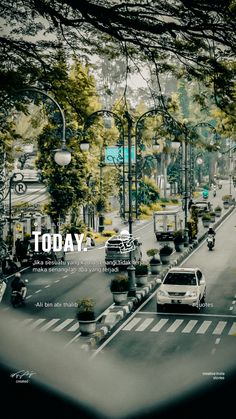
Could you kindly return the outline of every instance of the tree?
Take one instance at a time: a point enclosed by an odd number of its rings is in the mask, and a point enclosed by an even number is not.
[[[65,216],[72,207],[79,209],[79,206],[87,201],[90,187],[89,182],[89,178],[96,173],[97,157],[81,152],[80,148],[81,134],[84,121],[89,114],[96,110],[99,105],[98,103],[94,79],[89,73],[89,67],[83,67],[79,61],[75,61],[69,70],[62,54],[58,61],[57,66],[54,67],[47,80],[55,97],[64,110],[68,128],[67,135],[67,144],[72,150],[72,156],[71,163],[65,167],[61,167],[56,164],[53,157],[52,150],[60,147],[61,128],[57,110],[48,103],[46,105],[48,118],[48,122],[37,139],[38,143],[39,154],[37,165],[41,172],[42,178],[47,185],[51,200],[46,209],[52,218],[55,224],[57,225],[59,218]]]
[[[235,58],[236,42],[235,20],[236,8],[235,0],[219,0],[215,2],[211,0],[162,0],[153,2],[148,0],[129,0],[121,2],[115,2],[111,0],[81,0],[77,2],[70,0],[49,2],[45,0],[24,1],[18,0],[11,2],[2,0],[0,10],[6,26],[11,29],[0,37],[1,45],[0,55],[2,68],[0,78],[4,81],[3,90],[38,79],[38,66],[47,73],[48,66],[52,65],[55,48],[60,44],[68,45],[71,52],[80,50],[80,54],[108,53],[112,59],[116,58],[121,54],[125,55],[127,60],[126,65],[128,74],[130,66],[130,60],[137,58],[153,63],[156,74],[173,71],[179,76],[184,72],[179,63],[184,65],[186,77],[196,77],[213,85],[216,98],[221,107],[225,106],[233,100],[232,95],[233,76],[235,69],[227,63]]]

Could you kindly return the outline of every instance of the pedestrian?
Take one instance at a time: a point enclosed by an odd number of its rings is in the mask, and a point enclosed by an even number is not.
[[[192,206],[194,202],[193,203],[192,197],[189,201],[188,206],[188,210],[190,211]]]

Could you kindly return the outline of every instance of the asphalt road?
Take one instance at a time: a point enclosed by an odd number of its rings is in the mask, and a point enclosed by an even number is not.
[[[25,321],[31,328],[47,332],[47,331],[60,332],[64,336],[66,340],[72,340],[78,332],[78,322],[76,321],[77,301],[85,297],[90,297],[94,299],[96,306],[96,315],[99,316],[112,304],[112,296],[109,289],[110,280],[114,274],[105,272],[104,255],[104,248],[101,246],[87,252],[75,253],[68,253],[66,256],[66,264],[53,267],[50,272],[43,272],[39,266],[39,272],[31,272],[31,270],[26,270],[23,275],[23,279],[28,279],[28,292],[25,306],[18,309],[11,308],[10,303],[10,289],[9,285],[5,294],[1,305],[0,310],[11,310],[17,315],[19,311],[26,316]],[[153,221],[136,224],[134,228],[135,236],[139,237],[142,243],[143,258],[147,260],[146,251],[151,248],[158,247],[153,230]],[[213,207],[222,202],[220,197],[226,192],[227,184],[221,190],[217,192],[217,197],[213,199],[210,192],[210,198],[213,203]],[[216,264],[221,270],[222,260],[217,258]],[[150,303],[148,310],[153,311],[155,307],[154,303]],[[220,291],[212,291],[216,293],[215,301]],[[218,236],[217,239],[217,245],[214,255],[218,250]],[[203,230],[200,221],[199,226]],[[203,257],[206,258],[206,251]]]
[[[99,357],[104,358],[110,354],[117,359],[129,364],[130,369],[140,367],[144,374],[149,374],[152,369],[152,386],[156,384],[158,393],[160,382],[168,380],[168,372],[181,367],[182,373],[186,376],[189,369],[189,380],[207,379],[211,383],[214,376],[225,380],[229,372],[228,367],[235,365],[235,358],[229,358],[225,355],[228,350],[235,354],[236,346],[236,284],[235,280],[236,272],[235,248],[236,244],[236,211],[234,211],[217,231],[215,249],[211,253],[208,249],[205,242],[184,262],[183,266],[188,267],[198,266],[205,274],[207,286],[207,295],[206,302],[208,306],[202,309],[199,315],[190,308],[185,310],[181,307],[160,313],[156,312],[156,292],[124,323],[105,342],[93,355],[95,359]],[[193,371],[194,362],[198,362],[197,368]],[[165,365],[169,370],[164,370]]]

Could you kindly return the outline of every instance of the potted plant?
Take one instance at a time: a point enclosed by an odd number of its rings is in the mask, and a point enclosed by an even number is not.
[[[211,219],[211,222],[215,222],[216,213],[213,211],[212,210],[209,214]]]
[[[220,217],[221,215],[222,209],[219,205],[217,206],[216,206],[214,210],[216,215],[216,217]]]
[[[151,258],[149,262],[150,267],[151,271],[151,274],[158,274],[160,270],[160,265],[161,263],[159,257],[157,256],[158,250],[159,249],[150,249],[146,252],[148,257],[152,257]]]
[[[165,244],[162,248],[161,246],[160,252],[160,256],[162,264],[167,264],[169,263],[170,255],[172,254],[173,250],[173,248],[167,244]]]
[[[137,285],[145,285],[148,281],[148,265],[146,264],[137,264],[135,268],[135,274],[137,281]]]
[[[181,252],[183,250],[184,244],[184,239],[183,232],[182,230],[178,230],[174,232],[173,237],[174,235],[173,242],[174,240],[175,249],[177,252]]]
[[[111,280],[110,289],[113,295],[113,300],[115,304],[119,305],[126,301],[127,299],[129,287],[128,276],[125,274],[118,274]]]
[[[202,222],[204,227],[206,228],[210,226],[211,222],[211,217],[209,213],[207,213],[203,215],[202,218]]]
[[[230,205],[231,196],[226,194],[227,195],[225,195],[222,197],[224,209],[228,209]]]
[[[96,324],[94,308],[94,301],[90,298],[85,298],[79,301],[78,302],[78,309],[77,318],[79,322],[79,326],[81,334],[83,335],[87,335],[95,332],[96,330]]]

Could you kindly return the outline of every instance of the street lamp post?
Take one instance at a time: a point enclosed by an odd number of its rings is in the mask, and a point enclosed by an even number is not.
[[[132,119],[130,114],[127,111],[123,114],[127,122],[127,140],[128,162],[128,169],[127,173],[128,185],[128,215],[129,235],[132,236],[133,232],[132,228],[133,222],[132,192],[133,179],[132,162]],[[115,161],[114,157],[111,156],[113,163],[116,168],[120,169],[120,158],[122,158],[123,174],[123,183],[124,181],[124,177],[126,173],[124,168],[125,164],[125,141],[124,126],[123,122],[119,116],[112,111],[104,110],[100,110],[90,115],[85,122],[84,127],[84,133],[86,133],[88,128],[95,119],[97,117],[104,115],[102,114],[112,116],[115,120],[121,136],[119,144],[120,147],[122,144],[123,152],[121,156],[119,152],[119,156],[118,161]],[[135,267],[133,263],[133,252],[130,250],[129,257],[128,277],[129,279],[129,291],[128,296],[135,296],[136,294],[135,271]],[[80,143],[81,150],[88,150],[90,144],[85,141]],[[126,208],[124,206],[123,211],[125,217],[126,212]],[[85,148],[85,144],[89,144]],[[125,191],[122,192],[125,194]]]
[[[66,144],[65,134],[66,126],[64,113],[58,102],[49,94],[37,88],[31,87],[27,87],[22,89],[15,91],[16,94],[23,93],[31,92],[35,92],[40,94],[50,99],[56,106],[59,111],[61,117],[62,125],[61,148],[54,151],[54,159],[57,164],[61,166],[65,166],[69,164],[71,160],[71,153],[69,149],[67,149]],[[1,143],[0,156],[0,208],[1,212],[4,212],[4,208],[3,203],[8,195],[9,191],[6,192],[5,183],[6,185],[5,164],[5,150],[3,145]],[[11,197],[9,197],[10,201],[9,202],[9,229],[10,235],[12,231],[11,202]],[[14,179],[14,175],[10,179],[10,188]],[[1,239],[0,246],[5,245]],[[0,233],[2,237],[2,228]],[[1,253],[1,247],[0,249],[0,255]]]

